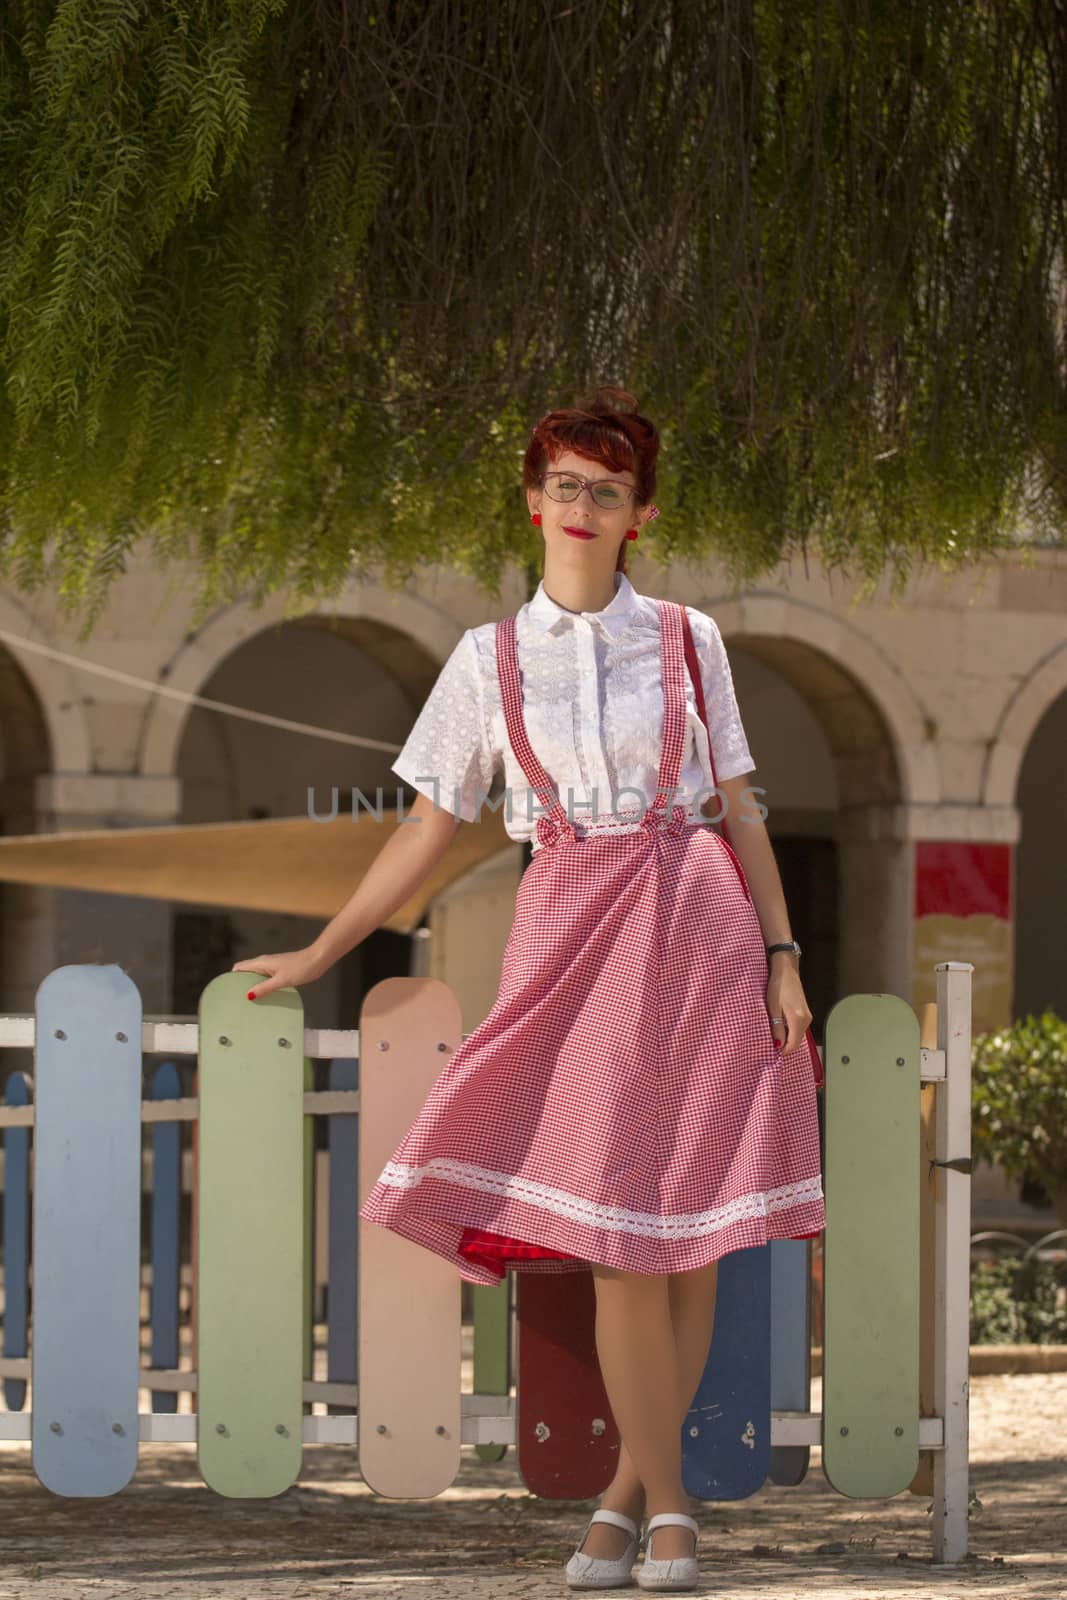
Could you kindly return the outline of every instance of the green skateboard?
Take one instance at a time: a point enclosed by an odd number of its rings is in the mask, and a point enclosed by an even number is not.
[[[826,1084],[823,1471],[834,1489],[853,1497],[890,1497],[907,1488],[918,1462],[919,1374],[919,1112],[920,1062],[918,1021],[909,1004],[892,995],[857,995],[838,1001],[829,1014],[826,1031]]]
[[[295,989],[278,990],[254,1002],[247,1001],[248,973],[223,973],[200,996],[197,1250],[198,1465],[203,1479],[218,1493],[233,1497],[268,1497],[284,1492],[299,1476],[302,1457],[302,1375],[304,1363],[304,1116],[303,1006]]]

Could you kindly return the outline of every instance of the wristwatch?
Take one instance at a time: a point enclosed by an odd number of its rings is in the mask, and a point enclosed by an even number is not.
[[[788,942],[783,942],[770,945],[765,947],[768,961],[774,952],[783,951],[788,951],[793,953],[799,958],[801,954],[801,945],[794,939]]]

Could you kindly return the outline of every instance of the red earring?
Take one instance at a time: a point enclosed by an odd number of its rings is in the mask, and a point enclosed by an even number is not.
[[[639,531],[637,528],[632,528],[627,531],[625,538],[628,540],[637,540]]]
[[[531,513],[531,523],[537,526],[541,525],[542,520],[540,512]]]

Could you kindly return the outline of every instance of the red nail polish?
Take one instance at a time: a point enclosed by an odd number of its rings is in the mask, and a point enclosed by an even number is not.
[[[256,997],[254,991],[248,991],[246,997],[249,1001],[254,1001]]]

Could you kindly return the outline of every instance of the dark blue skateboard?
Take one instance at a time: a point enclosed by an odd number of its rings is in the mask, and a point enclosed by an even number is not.
[[[767,1478],[770,1461],[770,1407],[771,1256],[769,1244],[733,1251],[720,1259],[712,1342],[705,1371],[682,1428],[682,1471],[684,1488],[702,1500],[737,1500],[757,1493]]]

